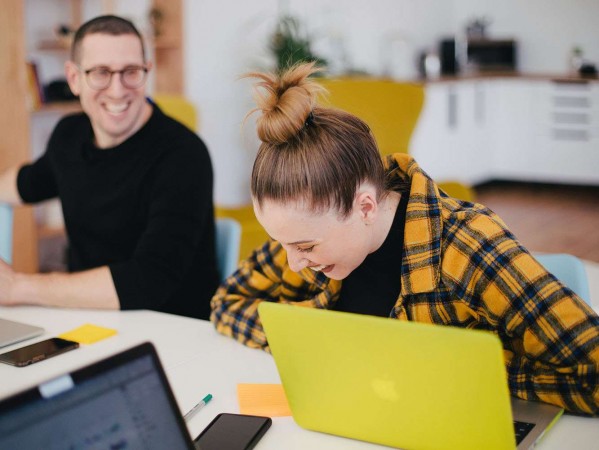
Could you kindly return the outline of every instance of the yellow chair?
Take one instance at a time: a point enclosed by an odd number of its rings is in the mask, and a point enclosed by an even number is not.
[[[403,83],[387,80],[360,78],[319,79],[319,81],[328,91],[330,95],[321,97],[322,106],[332,106],[346,111],[359,117],[369,125],[376,140],[381,154],[385,155],[398,152],[408,152],[409,141],[418,119],[424,100],[424,90],[422,85],[414,83]]]
[[[193,104],[181,96],[165,94],[156,94],[153,98],[154,101],[165,114],[172,117],[188,127],[191,131],[198,132],[198,119],[196,110]]]
[[[367,78],[340,78],[318,80],[330,93],[321,97],[320,102],[323,106],[331,106],[350,112],[363,120],[369,125],[376,140],[381,154],[385,155],[398,152],[408,152],[410,139],[418,120],[424,101],[424,88],[422,84]],[[461,200],[474,201],[474,191],[469,187],[457,182],[450,181],[437,183],[448,194]]]

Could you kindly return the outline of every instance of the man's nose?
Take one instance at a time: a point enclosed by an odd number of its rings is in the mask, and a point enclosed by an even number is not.
[[[115,93],[118,94],[124,91],[128,89],[124,86],[122,81],[123,73],[114,72],[112,76],[110,82],[108,86],[105,90],[111,93]]]

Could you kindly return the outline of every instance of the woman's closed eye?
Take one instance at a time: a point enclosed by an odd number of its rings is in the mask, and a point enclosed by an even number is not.
[[[312,251],[313,250],[315,246],[313,244],[312,246],[303,248],[302,247],[298,247],[298,251],[302,253],[308,253]]]

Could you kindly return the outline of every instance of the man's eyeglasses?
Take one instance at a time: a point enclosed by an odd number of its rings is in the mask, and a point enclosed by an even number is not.
[[[148,71],[147,67],[139,66],[130,66],[120,70],[111,70],[106,67],[96,67],[86,70],[80,67],[79,68],[85,75],[86,80],[89,87],[95,90],[102,90],[107,88],[110,86],[113,74],[120,74],[120,81],[125,88],[134,89],[141,87],[145,83]]]

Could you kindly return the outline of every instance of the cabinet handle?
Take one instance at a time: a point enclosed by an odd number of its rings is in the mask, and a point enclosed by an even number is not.
[[[478,126],[484,126],[485,120],[485,92],[483,88],[476,86],[475,90],[474,119]]]
[[[457,98],[457,94],[453,88],[449,88],[448,93],[448,126],[451,130],[457,128],[457,110],[458,106],[457,104],[458,100]]]
[[[557,96],[553,96],[553,102],[554,106],[559,107],[586,108],[590,108],[590,99],[586,97]]]
[[[564,129],[555,128],[552,130],[553,138],[556,140],[560,141],[581,142],[585,142],[589,141],[589,135],[588,130]]]

